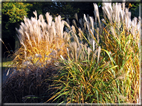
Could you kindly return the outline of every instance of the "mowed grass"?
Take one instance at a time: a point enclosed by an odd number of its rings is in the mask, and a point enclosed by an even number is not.
[[[0,67],[6,67],[10,68],[12,64],[12,59],[2,59],[1,64],[0,62]]]
[[[2,62],[0,65],[0,67],[11,67],[12,61],[5,61],[7,62]]]

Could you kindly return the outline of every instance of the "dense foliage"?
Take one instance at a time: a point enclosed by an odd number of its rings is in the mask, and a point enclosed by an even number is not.
[[[16,23],[22,21],[23,21],[24,16],[27,16],[27,12],[29,11],[29,7],[32,6],[32,5],[28,3],[14,2],[16,3],[10,2],[6,2],[8,3],[3,3],[2,14],[8,16],[9,19],[6,24],[6,29],[7,27],[7,25],[10,23]]]

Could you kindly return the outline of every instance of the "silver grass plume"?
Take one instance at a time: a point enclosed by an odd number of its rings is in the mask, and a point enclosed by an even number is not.
[[[101,24],[99,14],[98,8],[97,4],[93,4],[94,6],[94,12],[95,18],[97,18],[99,22],[99,26],[101,29]]]
[[[78,22],[78,17],[77,13],[75,13],[75,17]]]

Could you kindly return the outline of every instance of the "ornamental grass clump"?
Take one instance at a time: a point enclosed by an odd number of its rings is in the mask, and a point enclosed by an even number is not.
[[[54,90],[48,90],[53,81],[54,77],[54,75],[58,74],[58,69],[55,67],[51,65],[46,68],[37,67],[33,66],[29,66],[26,68],[22,69],[22,71],[18,71],[15,69],[10,69],[14,71],[13,72],[3,84],[2,87],[2,102],[5,103],[42,103],[46,101],[46,100],[50,98],[50,96],[47,96],[51,94],[51,92],[54,92]]]
[[[118,66],[115,71],[115,76],[119,75],[121,76],[117,78],[121,80],[119,80],[115,83],[118,85],[119,83],[119,87],[118,90],[127,98],[127,102],[132,103],[139,103],[140,101],[140,54],[139,56],[140,50],[139,52],[140,46],[140,27],[141,21],[140,16],[138,20],[136,17],[132,20],[131,19],[131,12],[128,11],[128,8],[125,8],[125,4],[123,2],[122,6],[120,3],[113,4],[113,6],[112,7],[110,3],[106,4],[104,2],[104,6],[102,8],[106,16],[106,18],[104,15],[104,20],[106,21],[103,21],[105,25],[104,24],[102,35],[100,32],[100,36],[102,40],[102,48],[103,48],[111,53],[111,55],[116,65],[118,65]]]
[[[17,38],[18,36],[21,45],[20,49],[15,53],[16,56],[14,60],[15,65],[19,68],[22,67],[22,68],[26,66],[27,65],[36,65],[40,67],[43,67],[48,64],[53,63],[57,60],[60,55],[62,55],[65,59],[66,57],[66,53],[67,53],[66,49],[67,43],[65,42],[68,42],[70,37],[67,33],[64,33],[63,29],[66,23],[66,26],[69,26],[65,21],[61,20],[61,16],[55,17],[55,22],[52,21],[52,16],[47,12],[45,16],[46,16],[47,24],[45,21],[43,17],[43,15],[39,15],[39,19],[37,19],[37,15],[36,11],[32,13],[34,13],[35,17],[31,17],[31,19],[24,17],[24,23],[22,22],[19,29],[16,29],[18,33]]]
[[[73,25],[71,33],[75,42],[70,43],[69,49],[67,50],[68,58],[66,59],[62,57],[61,61],[64,65],[61,70],[57,77],[52,86],[56,85],[55,89],[58,89],[51,98],[47,100],[47,102],[50,100],[57,101],[63,103],[140,103],[140,59],[139,53],[140,41],[139,43],[140,35],[140,27],[141,19],[133,18],[135,19],[131,20],[131,14],[125,6],[125,4],[116,3],[116,4],[107,3],[103,3],[103,10],[104,18],[100,21],[98,7],[95,3],[94,6],[94,10],[95,20],[91,17],[84,14],[84,18],[78,21],[82,27],[78,28],[75,20],[72,22],[75,24],[75,28]],[[76,30],[74,29],[77,28],[78,34]]]

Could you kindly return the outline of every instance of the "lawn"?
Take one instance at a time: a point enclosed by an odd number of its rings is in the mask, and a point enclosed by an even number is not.
[[[0,67],[11,67],[12,61],[12,59],[11,58],[7,59],[3,58],[1,64],[0,62]]]

